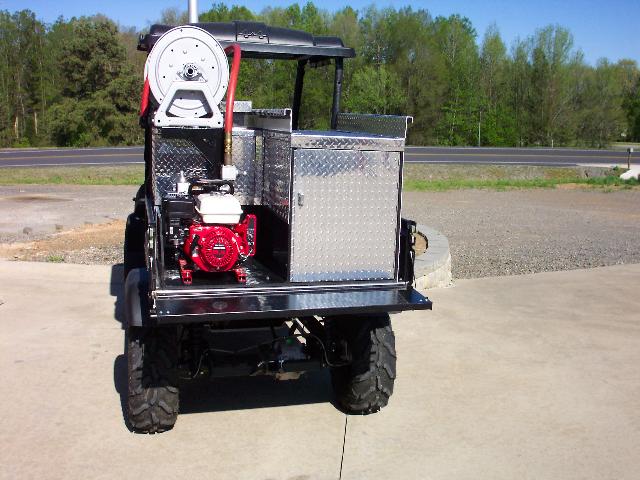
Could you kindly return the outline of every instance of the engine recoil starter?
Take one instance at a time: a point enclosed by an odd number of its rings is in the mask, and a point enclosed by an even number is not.
[[[235,225],[209,225],[196,222],[190,226],[188,236],[183,247],[183,251],[186,257],[190,259],[198,269],[208,272],[224,272],[236,269],[244,261],[255,254],[255,235],[256,217],[252,215],[246,215],[243,221]],[[187,280],[183,274],[184,283],[190,283],[191,277],[190,271]]]

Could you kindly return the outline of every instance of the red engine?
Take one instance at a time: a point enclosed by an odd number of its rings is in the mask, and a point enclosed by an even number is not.
[[[224,272],[233,270],[239,282],[247,281],[245,271],[238,266],[249,257],[255,255],[256,216],[251,214],[246,216],[242,222],[234,225],[209,225],[196,222],[191,225],[183,249],[186,256],[198,269],[208,272]],[[183,283],[192,284],[192,272],[187,261],[183,259],[180,264]]]

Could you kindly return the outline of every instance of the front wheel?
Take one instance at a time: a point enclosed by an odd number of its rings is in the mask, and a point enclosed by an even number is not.
[[[347,413],[364,415],[377,412],[387,404],[392,393],[396,376],[396,362],[395,339],[388,313],[365,318],[353,317],[339,317],[327,319],[329,337],[331,341],[346,341],[352,360],[348,366],[331,368],[332,382],[337,401],[342,409]]]
[[[139,327],[127,327],[126,332],[128,379],[127,411],[129,424],[132,430],[139,433],[159,433],[171,429],[176,422],[179,406],[179,393],[176,380],[176,368],[178,353],[178,346],[176,328],[162,327],[151,329]]]

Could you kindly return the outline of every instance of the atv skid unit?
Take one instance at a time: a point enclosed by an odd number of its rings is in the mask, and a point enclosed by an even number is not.
[[[271,28],[263,24],[234,22],[227,24],[196,23],[180,27],[153,25],[138,47],[149,52],[140,121],[145,129],[145,181],[135,199],[135,209],[128,219],[125,238],[125,306],[129,377],[128,418],[132,430],[151,434],[173,428],[179,408],[179,386],[183,381],[207,376],[270,375],[280,380],[294,379],[306,371],[329,367],[338,404],[348,413],[372,413],[386,405],[393,390],[396,354],[389,313],[432,308],[429,300],[412,288],[415,223],[400,216],[405,138],[412,117],[340,113],[343,59],[356,55],[336,37],[318,37],[299,31]],[[240,59],[287,59],[298,63],[291,109],[252,109],[251,102],[233,100]],[[298,128],[305,71],[308,66],[335,65],[330,131],[302,130]],[[217,109],[226,89],[225,113]],[[227,55],[234,59],[230,74]]]

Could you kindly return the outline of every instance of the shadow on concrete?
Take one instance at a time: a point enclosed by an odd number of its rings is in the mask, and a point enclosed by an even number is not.
[[[122,263],[112,265],[111,269],[110,288],[110,295],[115,297],[114,310],[114,317],[121,325],[124,329],[124,282],[123,278],[124,267]]]
[[[182,382],[180,397],[180,414],[237,410],[293,405],[332,402],[332,390],[328,371],[316,371],[305,374],[298,380],[284,381],[277,381],[270,377],[241,377],[219,378],[208,380],[188,381]],[[126,346],[123,341],[123,352],[114,359],[113,374],[114,387],[119,395],[123,418],[126,424],[127,380]],[[124,297],[123,264],[114,264],[111,270],[110,295],[115,297],[114,308],[114,318],[124,327],[124,314],[123,307]]]
[[[234,377],[184,382],[180,385],[180,414],[241,410],[318,403],[333,403],[331,384],[328,371],[318,371],[305,374],[297,380],[285,381],[277,381],[270,377]],[[127,381],[127,362],[125,354],[120,354],[115,358],[113,379],[115,388],[120,397],[121,408],[123,417],[126,423]]]
[[[127,389],[128,378],[126,352],[124,354],[120,354],[115,358],[113,370],[113,379],[115,388],[119,396],[122,418],[125,425],[129,431],[133,431],[128,421],[127,414]]]
[[[277,381],[270,377],[239,377],[219,378],[184,385],[181,390],[180,407],[181,414],[252,409],[319,403],[328,403],[332,401],[331,388],[328,371],[317,371],[305,374],[297,380],[283,381]]]
[[[126,339],[123,331],[123,354],[118,354],[114,361],[113,372],[113,380],[115,389],[119,395],[122,419],[125,425],[130,431],[133,431],[128,421],[126,413],[127,403],[127,388],[128,378],[126,352]],[[110,296],[115,297],[114,306],[114,317],[116,321],[120,323],[122,331],[124,328],[125,323],[124,314],[124,282],[123,278],[124,267],[122,263],[112,265],[111,269],[110,286]]]

